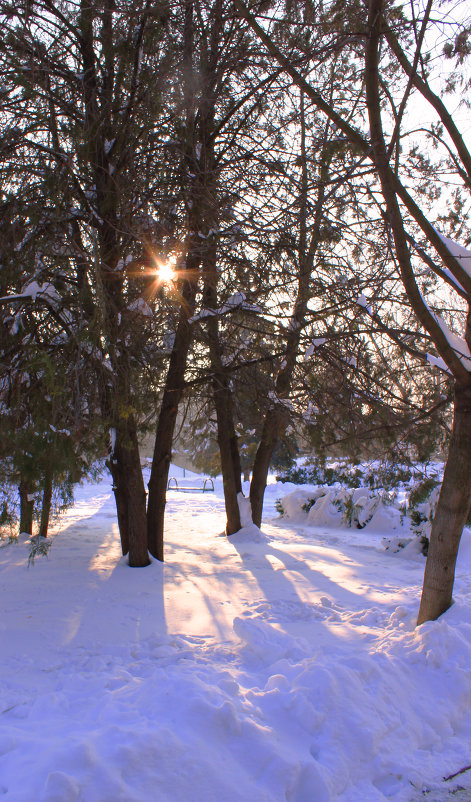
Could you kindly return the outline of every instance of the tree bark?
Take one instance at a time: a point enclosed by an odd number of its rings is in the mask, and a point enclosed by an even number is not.
[[[435,620],[451,606],[456,562],[462,531],[468,517],[471,505],[471,386],[463,387],[456,384],[455,389],[454,420],[451,440],[439,499],[433,522],[425,571],[422,595],[417,624],[430,620]]]
[[[33,483],[22,478],[19,485],[20,505],[20,533],[25,533],[31,536],[33,523],[34,499],[31,498],[34,492],[34,488]]]
[[[233,420],[231,412],[231,399],[230,390],[223,386],[214,388],[214,399],[216,408],[218,432],[218,442],[220,454],[224,493],[226,516],[226,535],[231,535],[238,531],[241,527],[240,513],[237,495],[242,492],[240,460],[237,445],[234,441],[236,437],[233,427]],[[214,378],[214,385],[218,384],[218,378]],[[239,464],[237,469],[237,460]]]
[[[171,356],[158,422],[150,477],[148,485],[147,530],[148,549],[153,556],[160,561],[164,561],[164,519],[169,468],[171,460],[173,440],[179,404],[182,398],[188,353],[191,342],[191,329],[188,318],[194,310],[197,283],[189,280],[186,284],[186,302],[182,307]]]
[[[150,563],[147,546],[146,494],[140,461],[138,445],[136,436],[127,448],[123,448],[122,469],[126,477],[127,509],[127,525],[126,536],[128,540],[129,552],[128,562],[131,567],[144,567]]]
[[[431,538],[424,579],[423,593],[418,618],[418,624],[437,618],[451,606],[456,559],[462,531],[470,509],[471,493],[471,377],[426,306],[415,279],[402,218],[396,194],[396,189],[389,166],[381,118],[381,104],[379,92],[379,46],[383,5],[383,0],[369,0],[369,33],[365,56],[365,83],[374,162],[379,176],[394,240],[395,249],[403,283],[410,302],[418,318],[431,335],[439,351],[455,376],[455,403],[453,431],[438,505],[432,527]]]
[[[43,492],[39,533],[40,537],[46,538],[48,535],[48,529],[52,503],[53,481],[52,471],[47,471],[45,475]]]
[[[136,426],[133,416],[129,416],[126,420],[122,421],[118,426],[116,434],[116,445],[114,454],[117,469],[116,474],[117,484],[114,475],[115,495],[123,554],[128,553],[128,562],[131,567],[146,567],[150,562],[147,548],[146,495],[140,460]],[[121,533],[121,524],[123,528]]]
[[[219,324],[218,318],[216,314],[207,318],[207,331],[212,374],[212,389],[217,421],[217,437],[221,463],[226,515],[226,536],[238,532],[241,527],[238,493],[242,493],[240,454],[234,424],[233,399],[228,376],[223,364]],[[205,308],[216,310],[218,303],[217,249],[214,241],[206,247],[202,263],[205,280],[204,297]],[[211,224],[216,227],[215,210],[212,209],[213,219]]]
[[[280,437],[286,428],[289,418],[287,410],[278,405],[268,411],[265,418],[262,434],[255,458],[250,487],[250,498],[253,523],[260,528],[262,518],[264,494],[266,487],[270,462],[276,445]]]
[[[113,482],[113,490],[115,498],[115,502],[117,511],[118,525],[120,537],[122,554],[126,556],[129,551],[128,513],[126,498],[125,485],[122,476],[121,464],[112,455],[106,464],[112,476]]]
[[[214,371],[212,383],[213,387],[213,398],[216,410],[217,424],[217,437],[221,461],[226,515],[226,535],[231,535],[238,531],[241,527],[240,513],[237,495],[242,492],[240,457],[234,425],[232,396],[227,377],[224,372],[220,358],[219,347],[218,324],[215,318],[209,319],[208,326],[212,367]]]
[[[113,370],[112,398],[106,398],[106,411],[116,432],[116,444],[108,464],[112,473],[122,551],[128,555],[129,566],[140,567],[148,565],[146,507],[146,496],[140,461],[136,424],[133,409],[132,370],[125,341],[122,336],[121,312],[125,307],[123,272],[116,270],[122,247],[118,217],[120,198],[119,171],[111,172],[107,140],[121,143],[119,126],[113,120],[113,51],[112,20],[115,7],[112,1],[106,2],[100,11],[85,0],[81,0],[79,20],[80,44],[83,72],[82,90],[85,113],[84,131],[87,148],[86,154],[94,179],[98,220],[96,224],[99,257],[98,274],[98,297],[101,301],[103,334]],[[95,27],[101,21],[101,38],[105,76],[101,89],[97,71],[97,61],[94,49]],[[130,153],[121,151],[120,171],[124,171]],[[136,87],[132,78],[128,101],[130,110]]]

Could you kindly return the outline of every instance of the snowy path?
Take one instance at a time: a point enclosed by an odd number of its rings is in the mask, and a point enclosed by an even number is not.
[[[467,789],[449,798],[471,800],[470,771],[445,784],[442,779],[471,763],[471,582],[467,570],[471,549],[468,536],[460,556],[456,604],[442,620],[414,630],[424,560],[383,552],[380,534],[295,525],[274,517],[273,503],[286,489],[270,485],[263,538],[250,529],[228,540],[222,534],[224,518],[220,483],[213,495],[169,493],[166,564],[131,570],[121,559],[109,482],[78,490],[76,504],[63,521],[48,558],[27,569],[27,543],[0,548],[1,643],[0,738],[0,795],[10,802],[164,802],[360,802],[442,800],[461,786]]]

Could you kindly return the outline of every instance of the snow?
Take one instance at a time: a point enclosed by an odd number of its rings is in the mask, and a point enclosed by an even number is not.
[[[363,307],[366,311],[371,313],[371,306],[369,305],[365,295],[362,291],[357,299],[357,304],[358,304]]]
[[[471,370],[471,354],[465,339],[452,332],[444,321],[436,312],[429,310],[432,315],[440,327],[448,342],[448,343],[460,360],[462,364],[467,370]]]
[[[313,344],[310,344],[306,350],[304,354],[304,361],[307,361],[312,355],[314,353],[315,347]]]
[[[450,371],[444,360],[440,357],[437,357],[427,352],[426,356],[427,360],[430,364],[451,375]]]
[[[451,254],[454,257],[458,260],[466,273],[471,277],[471,250],[464,247],[438,232],[436,232]]]
[[[50,283],[46,283],[39,285],[37,281],[32,281],[22,288],[22,295],[25,297],[31,297],[34,301],[38,295],[46,297],[54,301],[61,300],[54,286]]]
[[[126,307],[128,311],[135,312],[145,317],[152,317],[153,313],[150,307],[142,297],[139,298],[129,303],[127,307]]]
[[[466,531],[458,559],[455,604],[440,620],[415,627],[424,563],[421,554],[386,551],[382,542],[388,523],[355,531],[308,521],[308,517],[278,518],[273,507],[277,498],[295,490],[301,497],[311,489],[277,484],[271,477],[261,532],[249,522],[237,535],[226,539],[222,481],[216,480],[214,493],[168,491],[166,563],[131,570],[120,553],[110,479],[78,488],[75,505],[54,529],[52,548],[28,569],[28,543],[24,536],[0,549],[1,636],[0,715],[0,793],[7,802],[203,802],[363,802],[471,799],[470,771],[443,781],[470,764],[471,636],[471,534]],[[203,478],[188,474],[183,481],[201,487]],[[171,474],[182,481],[182,471],[172,466]]]
[[[60,301],[60,297],[56,289],[51,283],[47,282],[41,285],[36,281],[34,280],[29,282],[22,288],[21,293],[0,298],[0,301],[5,301],[7,300],[16,301],[29,298],[34,301],[38,298],[45,300],[52,304],[56,304]]]
[[[257,305],[248,302],[244,293],[238,291],[228,298],[226,302],[219,308],[204,308],[198,313],[189,319],[189,323],[193,323],[212,316],[221,315],[239,308],[242,310],[258,314],[262,313],[263,310]],[[204,236],[200,232],[198,236]]]
[[[316,338],[312,339],[311,343],[306,350],[304,354],[304,361],[307,361],[312,355],[317,347],[324,345],[327,341],[327,339],[323,337],[319,337],[321,338]]]

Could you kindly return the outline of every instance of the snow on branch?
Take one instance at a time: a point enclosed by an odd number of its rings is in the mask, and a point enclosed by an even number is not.
[[[453,333],[439,315],[431,310],[429,310],[431,314],[441,329],[446,338],[449,345],[459,359],[461,363],[466,370],[471,372],[471,353],[465,339]],[[429,356],[431,355],[427,355],[428,360],[430,361]]]
[[[371,314],[371,306],[365,296],[364,293],[360,293],[360,294],[357,299],[357,303],[362,307],[370,314]]]
[[[60,297],[56,289],[52,284],[47,282],[41,285],[39,285],[37,281],[32,281],[23,287],[21,292],[19,294],[4,296],[0,298],[0,303],[18,302],[25,300],[33,300],[31,301],[41,300],[52,305],[54,305],[60,302]]]
[[[252,304],[248,302],[244,293],[240,292],[237,292],[230,296],[227,300],[221,307],[215,309],[209,308],[204,308],[197,314],[190,318],[189,323],[193,323],[209,317],[219,316],[237,309],[250,312],[257,314],[260,314],[264,311],[257,305]]]
[[[21,294],[25,297],[31,297],[32,300],[36,300],[39,297],[46,299],[52,302],[56,302],[60,301],[60,297],[55,288],[51,283],[47,282],[41,285],[39,285],[35,280],[27,284],[22,290]]]
[[[320,337],[312,339],[311,343],[306,350],[303,357],[304,361],[307,361],[312,355],[317,347],[324,345],[328,340],[324,337]]]
[[[427,361],[432,365],[447,373],[448,375],[452,375],[451,372],[445,362],[441,357],[437,357],[427,352],[426,357]]]
[[[131,311],[146,317],[152,317],[153,313],[151,309],[144,299],[141,297],[129,303],[126,307],[127,311]]]
[[[446,246],[453,257],[458,260],[464,271],[471,277],[471,250],[468,249],[455,242],[449,238],[441,234],[437,231],[439,237]]]
[[[459,360],[466,371],[471,372],[471,352],[465,339],[451,331],[449,327],[441,317],[427,306],[428,312],[438,325],[443,333],[450,348]],[[451,370],[442,357],[437,357],[427,352],[426,358],[429,363],[450,374]]]
[[[283,406],[290,411],[294,411],[294,407],[292,401],[287,398],[280,398],[276,392],[277,391],[269,391],[268,397],[274,406],[278,405]]]

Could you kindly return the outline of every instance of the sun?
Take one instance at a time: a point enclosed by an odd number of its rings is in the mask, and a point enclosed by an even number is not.
[[[157,277],[160,283],[168,284],[176,280],[175,259],[172,257],[164,261],[159,261],[157,264]]]

